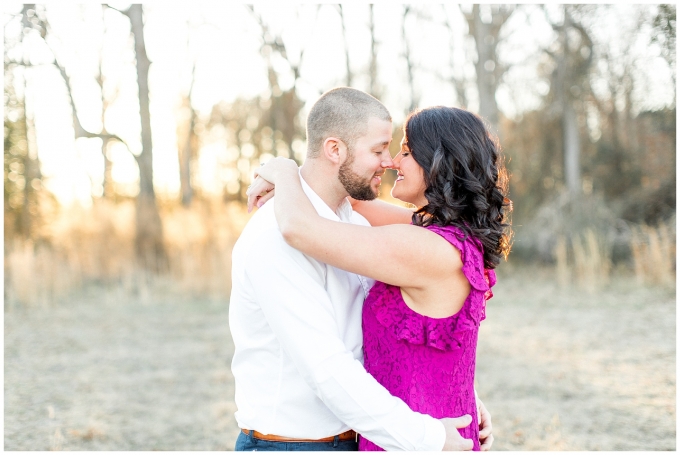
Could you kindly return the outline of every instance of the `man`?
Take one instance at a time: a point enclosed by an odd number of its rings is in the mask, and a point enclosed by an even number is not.
[[[439,420],[411,411],[403,401],[390,395],[362,366],[361,309],[373,280],[329,266],[303,254],[287,245],[278,228],[271,203],[259,210],[249,222],[234,247],[230,309],[230,326],[235,345],[232,367],[236,385],[237,421],[241,430],[235,450],[357,450],[356,431],[387,450],[470,450],[473,441],[461,438],[457,430],[470,424],[470,416]],[[386,108],[372,96],[351,88],[338,88],[325,93],[314,105],[307,120],[308,154],[300,173],[303,189],[320,215],[330,219],[367,225],[367,221],[352,210],[347,198],[372,199],[376,197],[382,174],[393,164],[388,149],[392,134],[391,118]]]

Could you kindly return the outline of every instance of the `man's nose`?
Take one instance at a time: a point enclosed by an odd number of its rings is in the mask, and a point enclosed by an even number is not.
[[[381,167],[386,168],[393,168],[394,166],[394,161],[388,151],[386,154],[385,152],[383,159],[381,163]]]

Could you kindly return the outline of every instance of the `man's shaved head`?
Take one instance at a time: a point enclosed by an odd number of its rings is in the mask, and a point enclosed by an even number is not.
[[[351,149],[356,139],[367,133],[368,118],[374,117],[386,121],[392,121],[390,114],[384,105],[374,97],[362,91],[347,87],[339,87],[326,92],[315,102],[307,118],[307,138],[308,144],[307,157],[312,158],[318,157],[322,149],[324,140],[329,137],[336,137],[344,142]]]

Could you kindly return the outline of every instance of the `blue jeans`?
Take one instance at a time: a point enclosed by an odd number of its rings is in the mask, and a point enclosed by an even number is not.
[[[235,451],[358,451],[358,443],[353,440],[345,441],[339,441],[337,437],[331,442],[284,442],[268,441],[256,438],[252,435],[252,431],[247,435],[240,431],[235,446]]]

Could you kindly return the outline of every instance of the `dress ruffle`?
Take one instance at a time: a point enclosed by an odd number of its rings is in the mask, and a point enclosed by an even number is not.
[[[493,278],[494,282],[490,283],[485,277],[485,272],[483,256],[483,248],[479,240],[470,236],[465,239],[465,233],[457,227],[451,226],[444,227],[433,225],[425,228],[438,234],[443,237],[461,252],[461,259],[463,263],[463,272],[468,279],[472,287],[480,291],[486,291],[495,284],[495,274]]]
[[[426,345],[442,351],[454,351],[461,348],[462,332],[477,327],[485,317],[485,302],[492,296],[491,287],[497,282],[494,270],[485,270],[480,242],[472,237],[464,240],[464,235],[458,228],[452,227],[427,226],[428,229],[442,236],[461,252],[461,258],[463,262],[463,272],[471,284],[471,291],[459,312],[447,318],[432,318],[416,313],[404,303],[399,287],[377,281],[370,292],[376,294],[374,298],[367,298],[370,307],[380,324],[393,332],[397,339],[416,345]]]

